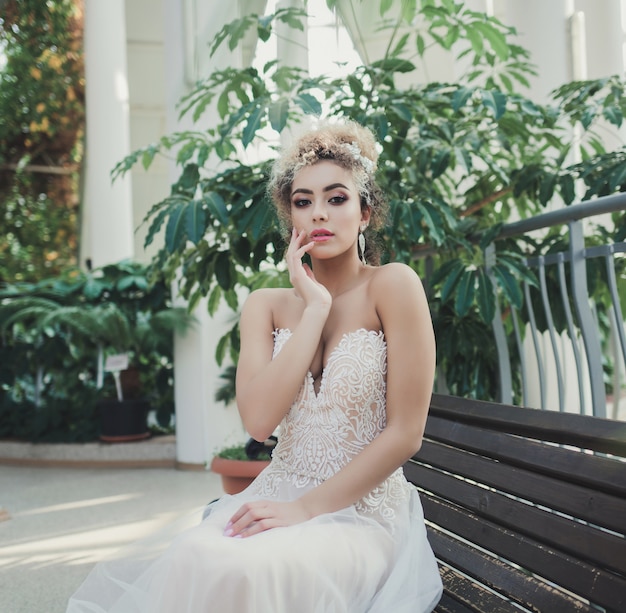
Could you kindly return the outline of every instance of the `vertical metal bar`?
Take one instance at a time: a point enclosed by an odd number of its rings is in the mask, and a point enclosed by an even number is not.
[[[570,254],[572,293],[585,349],[590,379],[593,412],[595,416],[606,418],[606,401],[603,377],[602,358],[597,326],[595,325],[589,302],[583,226],[582,221],[573,221],[569,224],[570,240]]]
[[[537,363],[540,388],[541,408],[546,410],[546,400],[545,377],[543,362],[539,345],[538,334],[534,312],[531,301],[530,294],[529,284],[524,281],[524,293],[528,311],[532,337]]]
[[[624,328],[624,321],[621,309],[620,298],[617,289],[617,283],[616,279],[613,252],[612,246],[609,246],[609,252],[605,258],[607,268],[609,289],[611,297],[613,310],[616,322],[616,330],[620,343],[624,364],[626,364],[626,334]],[[617,350],[616,355],[617,358]]]
[[[503,324],[498,295],[495,289],[497,285],[492,269],[495,262],[495,246],[492,242],[485,250],[485,265],[486,273],[493,282],[495,305],[495,312],[492,325],[498,358],[499,384],[499,396],[498,401],[502,403],[512,404],[513,398],[512,389],[511,366],[506,335]]]
[[[621,368],[617,344],[615,337],[619,340],[624,367],[626,367],[626,335],[623,316],[621,309],[620,298],[617,289],[617,283],[615,271],[614,246],[608,245],[609,253],[605,256],[608,276],[608,283],[613,307],[612,312],[611,323],[615,334],[612,335],[613,339],[614,369],[612,418],[617,419],[619,412],[619,407],[621,400]]]
[[[613,376],[613,396],[612,411],[610,417],[612,419],[618,419],[621,396],[621,363],[619,351],[617,346],[616,331],[618,325],[615,319],[614,311],[612,309],[608,311],[610,326],[610,331],[609,338],[611,354],[614,361]],[[619,326],[624,325],[620,323]]]
[[[578,345],[576,331],[574,325],[569,299],[565,274],[564,260],[565,258],[563,253],[558,253],[558,271],[560,291],[567,322],[568,332],[572,345],[574,356],[578,381],[580,414],[585,414],[585,399],[583,383],[583,378],[582,361]]]
[[[511,315],[514,327],[516,343],[520,360],[520,364],[522,381],[522,406],[528,406],[527,372],[526,367],[526,361],[524,353],[520,329],[517,313],[516,309],[511,304]]]
[[[540,283],[540,291],[548,328],[552,348],[554,356],[554,361],[556,370],[558,393],[559,409],[560,413],[564,411],[564,394],[563,377],[558,345],[555,332],[555,328],[548,296],[545,269],[545,261],[543,255],[538,256],[538,263]]]

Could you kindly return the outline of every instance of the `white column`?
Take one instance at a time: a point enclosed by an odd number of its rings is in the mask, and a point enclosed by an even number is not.
[[[550,91],[570,80],[570,46],[568,28],[568,0],[526,0],[522,2],[507,0],[497,0],[494,4],[496,17],[500,18],[505,24],[513,26],[517,29],[519,36],[517,43],[530,51],[530,60],[538,66],[538,75],[531,79],[531,91],[525,94],[540,103],[546,102]]]
[[[378,2],[375,7],[367,3],[355,3],[350,0],[337,0],[336,11],[349,34],[359,55],[364,63],[370,63],[383,59],[388,49],[391,29],[380,29],[381,19],[378,9]],[[394,45],[404,34],[409,33],[409,41],[402,56],[409,60],[418,64],[420,69],[405,74],[397,73],[394,78],[398,88],[409,87],[434,81],[455,82],[458,72],[453,53],[436,45],[426,50],[423,62],[414,55],[415,27],[404,24],[395,32]],[[385,20],[393,21],[400,18],[400,3],[396,2],[385,15]]]
[[[589,79],[606,77],[615,74],[624,74],[624,57],[622,51],[624,40],[622,9],[622,3],[618,0],[576,0],[574,10],[584,12],[586,32],[586,59]]]
[[[175,371],[176,438],[177,468],[191,470],[204,469],[218,450],[225,446],[247,440],[247,436],[235,405],[227,406],[215,400],[215,393],[219,383],[219,376],[222,369],[215,361],[215,349],[219,339],[228,329],[233,316],[233,312],[226,308],[221,309],[213,319],[207,314],[206,301],[202,301],[194,313],[198,323],[195,329],[190,331],[184,336],[176,336],[174,357]]]
[[[308,28],[305,20],[304,25],[304,32],[292,28],[287,24],[283,22],[276,23],[277,47],[277,58],[280,64],[284,66],[297,67],[308,72],[309,60],[308,37]],[[277,10],[292,8],[298,8],[306,11],[306,2],[303,0],[280,0],[277,5]]]
[[[225,406],[214,399],[222,369],[215,361],[215,349],[220,337],[231,327],[234,314],[225,307],[212,318],[207,314],[206,301],[201,301],[194,314],[198,321],[197,325],[185,335],[176,337],[174,358],[177,466],[182,469],[203,469],[211,460],[216,451],[226,445],[247,440],[236,406]],[[207,76],[214,70],[239,64],[239,58],[228,50],[227,45],[212,58],[208,58],[209,43],[224,24],[238,17],[238,4],[233,2],[216,4],[193,0],[164,0],[165,36],[165,60],[167,103],[167,132],[191,129],[204,129],[217,123],[219,115],[210,108],[195,126],[189,116],[179,119],[176,104],[187,91],[191,81]],[[170,177],[172,182],[178,178],[181,170],[172,163]],[[182,306],[186,303],[178,296],[175,301]]]
[[[112,168],[130,152],[129,123],[129,108],[126,54],[126,36],[124,0],[85,0],[85,63],[86,97],[86,166],[84,200],[83,241],[81,260],[91,259],[92,265],[96,267],[133,257],[133,239],[131,189],[130,174],[112,184],[110,174]]]

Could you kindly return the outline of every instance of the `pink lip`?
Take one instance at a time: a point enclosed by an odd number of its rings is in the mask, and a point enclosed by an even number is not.
[[[329,240],[334,235],[330,231],[322,228],[311,231],[310,236],[311,240],[315,242],[323,242]]]

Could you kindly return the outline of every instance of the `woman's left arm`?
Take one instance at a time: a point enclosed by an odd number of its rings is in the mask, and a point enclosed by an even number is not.
[[[390,264],[378,270],[371,284],[370,289],[384,332],[387,345],[386,428],[363,450],[335,475],[295,501],[288,503],[263,502],[244,505],[227,529],[230,534],[247,536],[274,527],[296,523],[321,514],[336,511],[353,504],[366,495],[409,459],[420,448],[432,393],[436,356],[434,333],[428,305],[421,282],[413,270],[402,264]]]

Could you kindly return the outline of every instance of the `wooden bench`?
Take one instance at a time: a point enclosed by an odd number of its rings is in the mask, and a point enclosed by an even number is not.
[[[407,478],[418,487],[423,505],[431,544],[439,563],[445,591],[436,612],[508,612],[533,611],[542,613],[591,612],[626,613],[626,423],[595,418],[435,395],[432,400],[423,448],[404,467]]]

